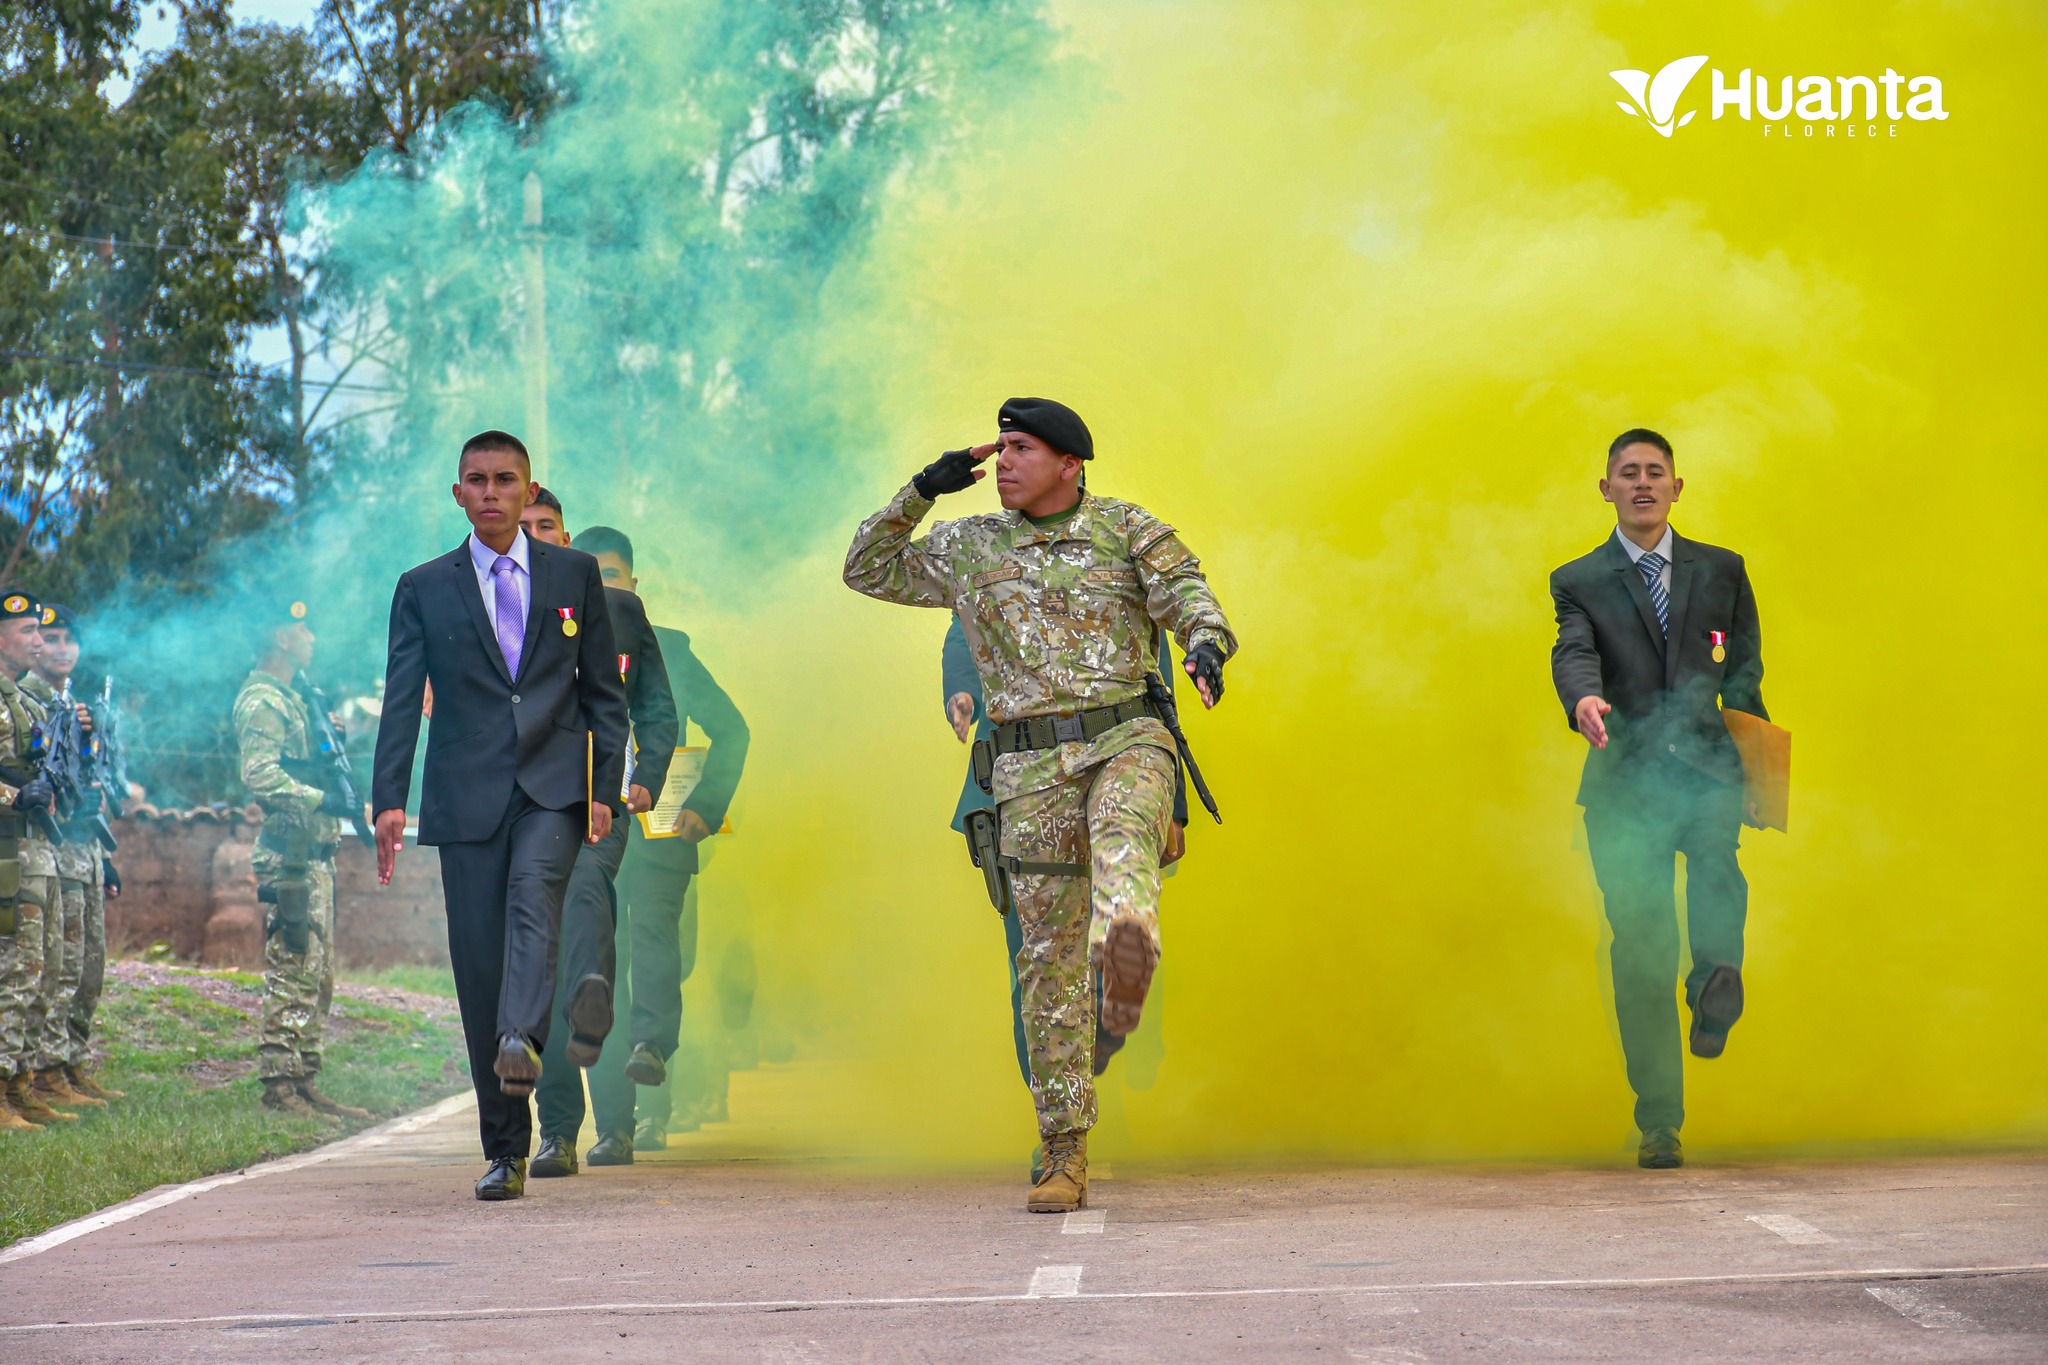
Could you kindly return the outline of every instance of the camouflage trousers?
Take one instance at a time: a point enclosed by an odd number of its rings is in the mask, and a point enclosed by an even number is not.
[[[1174,755],[1162,749],[1141,744],[1055,785],[1011,799],[999,807],[1002,852],[1026,862],[1079,864],[1089,868],[1086,876],[1019,874],[1012,880],[1022,942],[1016,960],[1032,1093],[1042,1137],[1092,1128],[1097,1114],[1092,1072],[1096,1025],[1095,961],[1112,920],[1135,915],[1159,944],[1157,909],[1161,882],[1160,862],[1172,817],[1175,785]]]
[[[334,972],[333,943],[334,917],[333,862],[317,859],[307,865],[310,925],[307,950],[302,954],[289,951],[281,931],[266,938],[264,991],[258,1037],[258,1073],[260,1080],[312,1078],[321,1068],[323,1028],[332,1003]],[[283,861],[277,854],[258,845],[252,859],[259,886],[275,883]]]
[[[57,849],[59,880],[64,903],[64,949],[66,957],[57,1000],[68,1002],[60,1021],[53,1007],[52,1032],[61,1024],[63,1036],[52,1041],[52,1050],[62,1052],[61,1062],[81,1066],[89,1064],[91,1028],[104,984],[105,954],[105,907],[103,862],[97,844],[65,844]]]
[[[50,996],[45,989],[50,967],[48,940],[53,933],[61,933],[61,912],[48,909],[61,903],[56,877],[24,874],[15,906],[15,933],[10,937],[0,936],[0,1077],[27,1074],[54,1064],[43,1056]]]

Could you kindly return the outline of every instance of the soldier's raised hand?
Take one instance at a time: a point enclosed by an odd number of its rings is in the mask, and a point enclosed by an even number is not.
[[[919,495],[930,500],[944,494],[965,490],[986,476],[986,471],[977,467],[988,459],[998,448],[996,444],[990,443],[970,448],[946,452],[913,477],[912,482]]]
[[[1224,691],[1222,673],[1224,657],[1215,645],[1205,642],[1189,650],[1184,660],[1185,671],[1194,680],[1205,708],[1213,708],[1220,700]]]

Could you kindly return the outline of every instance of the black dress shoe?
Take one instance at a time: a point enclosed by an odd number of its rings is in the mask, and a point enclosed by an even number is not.
[[[1681,1168],[1684,1163],[1683,1153],[1677,1130],[1672,1128],[1653,1128],[1643,1134],[1638,1156],[1638,1166],[1644,1169],[1661,1170]]]
[[[523,1197],[527,1161],[520,1157],[499,1157],[492,1160],[488,1171],[475,1185],[475,1198],[486,1201],[504,1201]]]
[[[635,1043],[624,1072],[637,1086],[656,1087],[663,1085],[666,1080],[666,1066],[662,1058],[646,1043]]]
[[[1721,1056],[1726,1046],[1728,1033],[1743,1011],[1744,997],[1739,968],[1724,964],[1715,967],[1701,987],[1693,1003],[1693,1014],[1688,1044],[1693,1055],[1709,1059]]]
[[[576,1175],[579,1169],[577,1152],[572,1139],[544,1136],[538,1151],[531,1161],[527,1172],[534,1178],[552,1178]]]
[[[522,1098],[531,1095],[541,1074],[541,1060],[539,1054],[527,1040],[515,1033],[507,1033],[501,1037],[498,1056],[493,1069],[500,1081],[501,1092],[509,1097]]]
[[[586,1162],[593,1167],[601,1166],[629,1165],[634,1163],[634,1146],[631,1136],[626,1134],[606,1134],[587,1152]]]
[[[590,974],[577,981],[564,1010],[571,1032],[565,1048],[565,1056],[572,1065],[585,1069],[596,1064],[605,1039],[613,1026],[612,987],[602,975]]]

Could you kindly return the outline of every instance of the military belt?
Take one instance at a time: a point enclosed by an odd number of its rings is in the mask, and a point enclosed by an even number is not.
[[[259,846],[282,857],[291,858],[290,835],[265,824],[258,833],[257,842]],[[328,841],[309,845],[305,855],[309,861],[324,861],[334,858],[338,850],[338,841]]]
[[[1132,720],[1148,716],[1159,719],[1159,710],[1150,698],[1143,696],[1109,706],[1090,709],[1066,716],[1036,716],[996,726],[993,732],[994,753],[999,755],[1048,749],[1064,743],[1089,742]]]

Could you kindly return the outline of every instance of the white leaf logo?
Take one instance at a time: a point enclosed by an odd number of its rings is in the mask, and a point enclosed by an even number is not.
[[[1675,106],[1694,76],[1709,59],[1704,54],[1680,59],[1667,64],[1653,77],[1643,71],[1631,69],[1618,70],[1609,73],[1627,92],[1634,105],[1618,101],[1617,106],[1625,113],[1635,117],[1639,112],[1660,135],[1669,138],[1677,128],[1690,122],[1698,111],[1690,111],[1674,121]]]

